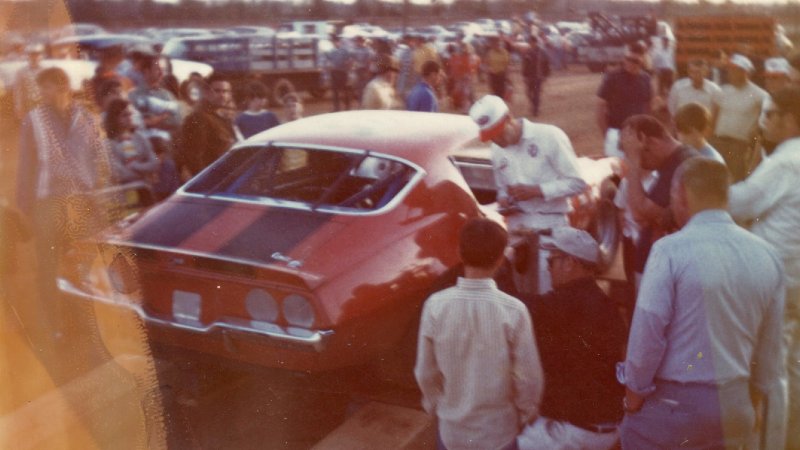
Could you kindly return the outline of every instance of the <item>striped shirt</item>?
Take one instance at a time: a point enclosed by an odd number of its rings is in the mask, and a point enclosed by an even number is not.
[[[543,389],[543,375],[529,314],[523,303],[499,290],[493,280],[459,278],[456,286],[432,295],[424,305],[420,327],[415,374],[423,395],[423,406],[427,412],[438,417],[441,438],[448,449],[470,448],[479,449],[496,449],[511,443],[525,424],[536,418]]]

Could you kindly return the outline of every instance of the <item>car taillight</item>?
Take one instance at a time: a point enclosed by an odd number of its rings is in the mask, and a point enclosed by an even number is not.
[[[262,289],[254,289],[247,293],[245,300],[245,307],[252,318],[259,321],[270,322],[274,322],[277,320],[279,313],[279,308],[277,302],[272,295]]]
[[[308,327],[314,324],[315,316],[314,310],[308,299],[298,294],[292,294],[283,299],[282,305],[283,309],[283,315],[288,323],[295,326]]]
[[[107,270],[112,287],[118,292],[124,294],[130,294],[134,292],[138,289],[138,281],[136,275],[136,270],[127,258],[119,252],[114,257]]]

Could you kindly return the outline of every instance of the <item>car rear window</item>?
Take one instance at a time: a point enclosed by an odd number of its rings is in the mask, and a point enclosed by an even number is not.
[[[183,191],[192,194],[211,195],[245,199],[295,202],[313,208],[329,208],[370,211],[384,207],[402,193],[416,172],[414,168],[401,161],[368,152],[353,152],[280,146],[241,148],[228,153],[189,184]]]

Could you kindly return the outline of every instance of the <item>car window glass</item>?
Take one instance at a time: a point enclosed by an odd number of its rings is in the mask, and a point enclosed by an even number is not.
[[[230,152],[217,163],[188,185],[185,191],[189,193],[236,197],[247,199],[267,199],[302,203],[314,208],[329,207],[363,210],[374,210],[385,206],[399,194],[409,181],[414,172],[410,167],[398,161],[364,152],[343,152],[326,150],[283,147],[249,147]]]

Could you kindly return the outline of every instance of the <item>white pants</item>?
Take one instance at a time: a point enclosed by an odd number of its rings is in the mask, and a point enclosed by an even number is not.
[[[533,423],[526,426],[517,438],[518,450],[609,450],[617,443],[619,436],[618,430],[606,433],[597,433],[585,430],[570,423],[558,421],[544,417],[540,417]]]

